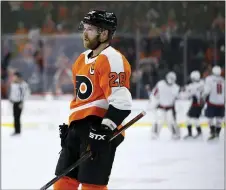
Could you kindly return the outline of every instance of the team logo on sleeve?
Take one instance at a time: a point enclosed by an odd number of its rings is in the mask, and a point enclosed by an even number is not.
[[[76,78],[76,97],[80,99],[81,100],[85,100],[89,98],[92,94],[93,90],[93,85],[91,80],[87,77],[83,75],[77,75]]]

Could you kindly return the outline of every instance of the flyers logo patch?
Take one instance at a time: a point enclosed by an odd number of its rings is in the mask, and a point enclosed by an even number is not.
[[[93,85],[90,79],[87,77],[83,75],[77,75],[76,78],[76,97],[80,99],[81,100],[85,100],[89,98],[92,94],[93,90]]]

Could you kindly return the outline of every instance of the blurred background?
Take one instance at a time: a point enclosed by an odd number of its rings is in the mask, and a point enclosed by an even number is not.
[[[174,2],[166,1],[148,1],[144,2],[138,1],[128,2],[118,1],[114,2],[96,1],[61,1],[2,1],[1,7],[1,98],[6,100],[1,101],[1,117],[2,163],[2,189],[38,189],[54,177],[54,172],[60,149],[60,139],[57,125],[67,122],[70,112],[69,105],[74,93],[73,89],[71,67],[76,59],[84,49],[78,27],[85,14],[92,9],[103,9],[114,12],[118,19],[118,26],[116,34],[112,42],[112,46],[121,51],[129,61],[132,69],[131,84],[130,90],[134,100],[130,119],[148,107],[148,97],[155,84],[165,77],[166,72],[173,71],[177,74],[177,83],[182,87],[188,82],[191,71],[199,70],[204,78],[210,74],[213,66],[220,65],[225,72],[225,1],[178,1]],[[151,141],[151,126],[155,116],[151,111],[147,111],[147,115],[126,132],[128,134],[117,156],[109,187],[115,189],[223,189],[225,176],[224,175],[224,133],[218,142],[210,144],[204,140],[210,134],[206,118],[202,117],[199,121],[204,128],[204,139],[192,142],[186,141],[170,141],[169,130],[163,130],[161,141]],[[12,104],[8,101],[9,89],[15,71],[19,71],[29,86],[32,94],[26,102],[21,116],[22,130],[22,138],[11,138],[10,133],[14,125]],[[190,100],[178,100],[176,104],[177,122],[181,127],[187,120],[187,112],[190,104]],[[181,136],[188,132],[185,127]]]
[[[1,31],[2,35],[1,42],[1,95],[2,99],[7,99],[8,95],[8,88],[11,81],[12,75],[15,71],[21,72],[25,80],[30,85],[32,95],[43,95],[51,93],[55,97],[66,94],[73,94],[71,66],[78,56],[84,49],[80,36],[77,29],[80,21],[83,19],[84,14],[93,9],[103,9],[114,12],[118,18],[118,27],[116,35],[112,42],[112,46],[119,50],[126,56],[130,63],[132,69],[131,86],[131,92],[134,99],[147,99],[149,93],[159,79],[163,79],[166,73],[170,70],[174,70],[177,74],[178,84],[182,86],[188,82],[190,71],[199,70],[204,78],[209,75],[213,66],[218,65],[225,68],[225,1],[178,2],[146,2],[106,2],[66,1],[62,2],[40,1],[26,1],[6,2],[1,2],[2,14]]]

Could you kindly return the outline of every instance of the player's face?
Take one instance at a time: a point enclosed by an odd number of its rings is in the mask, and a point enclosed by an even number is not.
[[[15,75],[13,75],[12,80],[14,82],[18,82],[19,80],[19,78]]]
[[[98,31],[97,27],[93,26],[94,25],[84,24],[83,27],[83,41],[84,47],[90,49],[94,49],[94,47],[96,47],[98,43],[98,37],[99,39]]]
[[[171,85],[175,83],[175,80],[173,78],[169,77],[166,78],[168,84]]]

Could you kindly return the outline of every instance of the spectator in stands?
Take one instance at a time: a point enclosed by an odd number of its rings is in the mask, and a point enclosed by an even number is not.
[[[214,42],[209,42],[209,45],[207,49],[205,54],[206,62],[211,65],[217,64],[217,63],[219,60],[220,59],[219,54],[219,48],[218,50],[214,44]]]
[[[45,34],[50,34],[55,32],[56,28],[55,23],[52,18],[52,15],[51,14],[47,14],[47,15],[42,27],[42,33]]]
[[[56,64],[58,68],[54,76],[54,79],[55,93],[59,95],[60,94],[71,93],[71,95],[74,91],[73,85],[72,82],[72,74],[70,66],[70,59],[63,53],[58,56]]]
[[[9,42],[10,41],[7,40],[3,41],[2,52],[1,68],[1,80],[7,80],[8,76],[7,72],[11,57],[12,57],[12,50],[11,52]]]
[[[224,18],[220,12],[216,15],[218,16],[215,18],[214,19],[212,23],[212,28],[218,29],[219,31],[224,32],[225,32],[225,16]]]
[[[29,31],[28,37],[29,41],[28,43],[30,46],[31,55],[34,59],[35,63],[38,65],[40,73],[42,76],[44,69],[44,57],[43,46],[43,42],[41,38],[40,31],[38,28],[34,28]]]
[[[41,28],[44,20],[43,31],[50,35],[56,34],[73,33],[77,27],[77,24],[83,14],[92,8],[102,8],[116,11],[116,15],[121,18],[118,24],[119,29],[113,41],[112,45],[127,56],[133,70],[139,62],[152,60],[155,61],[159,79],[164,76],[168,69],[174,69],[184,74],[182,68],[186,62],[188,72],[194,69],[203,70],[207,71],[209,66],[214,64],[225,65],[225,53],[224,49],[225,39],[224,35],[220,36],[224,28],[225,23],[224,8],[225,2],[190,2],[186,1],[178,2],[165,2],[161,1],[157,2],[150,1],[144,2],[101,2],[101,4],[86,1],[70,2],[63,2],[12,2],[2,3],[4,21],[10,20],[12,22],[3,24],[3,33],[14,33],[18,22],[23,21],[26,27],[30,27],[34,23]],[[59,55],[62,49],[69,47],[75,51],[82,51],[80,42],[73,37],[59,38],[45,38],[45,44],[31,37],[29,41],[16,37],[20,40],[11,39],[13,45],[20,45],[20,52],[14,51],[11,62],[15,67],[32,74],[28,76],[24,75],[34,86],[38,86],[43,75],[46,79],[45,84],[48,89],[53,86],[53,77],[57,70],[56,59]],[[140,81],[144,86],[140,89],[136,91],[144,97],[145,92],[140,91],[151,88],[154,80],[148,75],[153,75],[152,68],[146,70],[134,71],[134,81]],[[52,41],[51,51],[51,55],[47,55],[49,51],[45,51],[45,58],[44,55],[43,46],[48,46],[46,41]],[[21,22],[17,32],[20,34],[24,32]],[[178,82],[183,82],[184,76],[178,78]],[[144,81],[149,81],[151,87],[146,86]],[[138,78],[140,71],[144,77]],[[203,61],[207,62],[205,66],[202,65]],[[139,36],[134,35],[139,30]],[[207,39],[213,42],[209,45]],[[126,33],[126,35],[121,35],[121,32]],[[184,35],[188,37],[186,42]],[[28,20],[26,15],[30,15]],[[187,47],[186,55],[184,53]],[[138,86],[134,83],[135,88]],[[217,35],[215,39],[213,35]]]
[[[16,35],[21,35],[29,33],[28,32],[28,30],[24,27],[24,23],[21,21],[19,21],[18,24],[18,26],[16,30]]]

